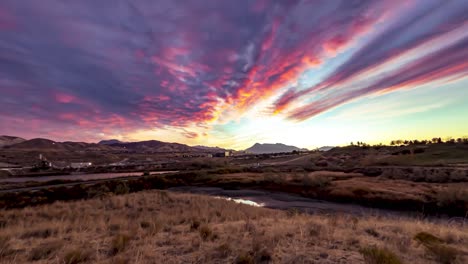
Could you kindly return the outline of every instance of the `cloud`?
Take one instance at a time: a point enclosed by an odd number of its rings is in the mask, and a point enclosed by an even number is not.
[[[453,46],[447,46],[437,47],[441,50],[429,54],[413,62],[408,62],[389,74],[385,72],[377,77],[382,79],[369,86],[363,81],[351,86],[347,85],[354,79],[364,79],[373,70],[412,50],[423,46],[443,34],[463,28],[468,29],[466,21],[468,9],[468,4],[462,1],[443,2],[439,1],[425,1],[423,5],[415,5],[392,22],[378,35],[358,50],[345,62],[319,83],[309,88],[300,90],[294,89],[285,92],[275,103],[275,112],[281,112],[289,108],[290,110],[289,118],[299,120],[306,119],[356,98],[383,90],[396,89],[423,84],[434,80],[466,72],[466,38]],[[297,101],[311,96],[320,92],[326,94],[326,98],[310,102],[305,106],[295,107],[294,105]],[[356,90],[355,86],[362,86]]]
[[[298,90],[297,80],[307,69],[320,67],[325,61],[359,44],[358,39],[374,31],[382,24],[389,24],[385,31],[359,49],[353,57],[342,65],[318,86],[328,89],[388,60],[393,56],[456,26],[466,20],[466,4],[462,1],[445,2],[428,0],[408,8],[403,1],[356,1],[334,0],[312,1],[303,0],[285,1],[278,0],[244,1],[192,0],[181,2],[169,0],[68,1],[50,0],[3,0],[0,4],[0,122],[14,119],[16,125],[1,129],[1,133],[24,134],[46,136],[69,137],[75,130],[87,131],[85,140],[95,140],[104,135],[125,135],[135,131],[169,128],[198,128],[193,132],[180,132],[182,136],[193,139],[206,132],[209,124],[227,116],[227,111],[234,111],[234,115],[240,115],[260,102],[279,93],[285,93],[277,103],[276,112],[288,110],[296,99],[316,89]],[[291,118],[302,120],[346,101],[353,96],[360,96],[366,92],[355,91],[351,94],[341,92],[326,96],[323,101],[315,102],[315,108],[293,109]],[[436,70],[442,75],[445,67],[441,64]],[[411,10],[399,17],[399,9]],[[411,82],[412,76],[408,77],[400,82]],[[421,72],[419,78],[431,79]],[[387,86],[388,80],[380,86]]]

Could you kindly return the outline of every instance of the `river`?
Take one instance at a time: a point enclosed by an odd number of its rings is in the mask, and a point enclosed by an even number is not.
[[[177,187],[169,188],[168,191],[203,194],[234,201],[234,202],[246,204],[259,207],[263,207],[286,210],[296,209],[303,212],[310,213],[341,213],[357,215],[369,215],[392,216],[407,216],[411,214],[408,212],[401,212],[389,210],[372,208],[362,206],[353,204],[343,204],[308,198],[292,194],[279,192],[273,192],[258,190],[229,190],[213,187],[197,187],[186,186],[182,187]]]

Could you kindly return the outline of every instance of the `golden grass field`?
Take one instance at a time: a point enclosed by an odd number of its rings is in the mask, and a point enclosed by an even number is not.
[[[411,218],[388,218],[371,216],[361,217],[345,215],[307,215],[292,211],[281,211],[244,205],[212,197],[159,191],[146,191],[137,193],[70,202],[56,202],[52,204],[26,208],[0,211],[0,263],[215,263],[433,263],[467,263],[468,245],[468,225],[449,225],[446,220],[437,223]]]

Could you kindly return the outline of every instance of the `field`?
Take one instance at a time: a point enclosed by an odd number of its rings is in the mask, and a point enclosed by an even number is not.
[[[57,202],[47,205],[2,211],[0,219],[0,263],[89,263],[302,263],[464,263],[468,250],[468,226],[450,225],[445,221],[436,222],[407,218],[386,218],[375,216],[358,217],[346,215],[307,215],[292,211],[280,211],[253,207],[219,199],[202,196],[154,191],[147,191],[117,196],[110,196],[75,202]]]
[[[146,175],[130,178],[97,180],[86,182],[63,180],[44,182],[3,182],[0,191],[0,263],[283,263],[356,263],[377,264],[414,263],[466,263],[468,256],[468,144],[433,144],[424,146],[352,146],[334,149],[327,152],[289,153],[278,155],[254,155],[243,157],[215,158],[179,156],[171,166],[178,172],[160,175]],[[215,187],[227,190],[257,190],[282,193],[337,203],[349,207],[353,204],[384,209],[385,214],[353,213],[346,214],[331,210],[323,213],[306,214],[292,207],[284,211],[239,204],[219,198],[166,191],[169,187]],[[106,172],[107,166],[91,168],[87,172]],[[32,173],[64,173],[73,171],[56,169],[56,171],[37,171]],[[127,159],[145,159],[142,154]],[[0,176],[7,179],[13,175],[5,173]],[[143,171],[152,170],[143,166]]]

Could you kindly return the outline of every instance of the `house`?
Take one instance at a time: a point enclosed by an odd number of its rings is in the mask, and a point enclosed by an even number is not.
[[[74,163],[71,163],[70,166],[72,168],[84,168],[89,167],[93,165],[91,162],[78,162]]]

